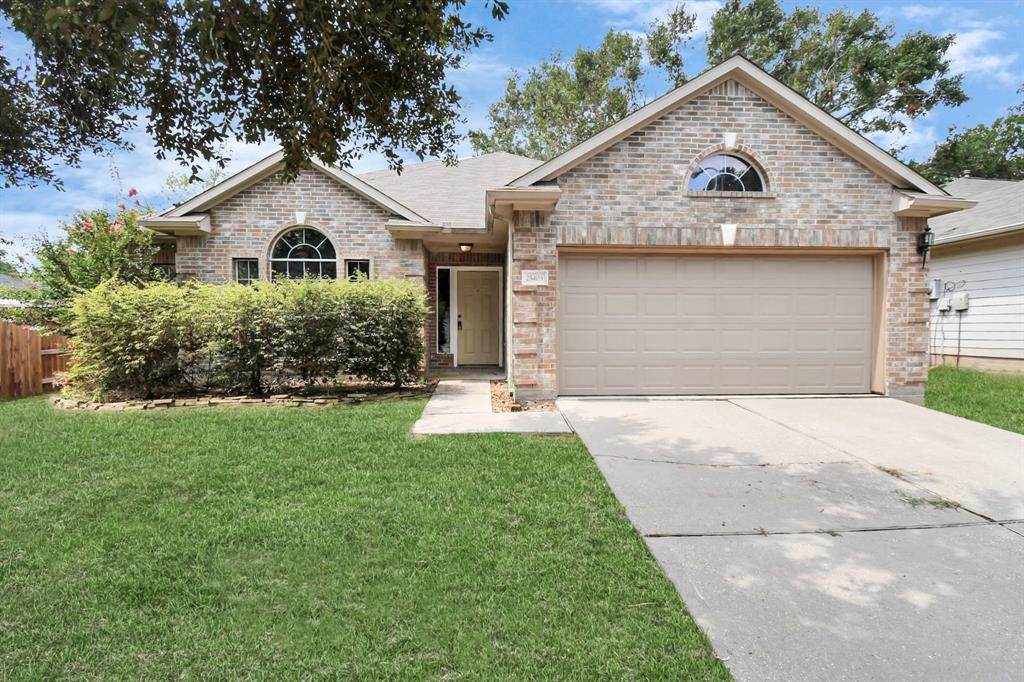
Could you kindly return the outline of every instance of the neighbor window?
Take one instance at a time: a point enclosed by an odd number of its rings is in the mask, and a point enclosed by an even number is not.
[[[447,268],[437,268],[437,304],[436,308],[437,316],[437,353],[442,354],[447,354],[451,352],[451,347],[450,343],[451,335],[450,323],[451,317],[450,304],[451,306],[450,294],[451,270]]]
[[[687,189],[697,191],[760,192],[764,191],[764,185],[761,177],[756,170],[750,163],[739,157],[730,155],[719,154],[708,157],[701,161],[691,175]]]
[[[366,259],[347,259],[344,261],[345,267],[345,273],[347,278],[351,281],[356,281],[361,274],[366,278],[370,278],[370,261]]]
[[[248,285],[259,279],[258,259],[234,259],[234,278],[237,283]]]
[[[290,230],[282,235],[273,246],[270,261],[272,273],[276,276],[285,276],[298,279],[306,276],[330,278],[337,278],[337,263],[334,247],[324,234],[315,229],[307,227],[299,227]]]

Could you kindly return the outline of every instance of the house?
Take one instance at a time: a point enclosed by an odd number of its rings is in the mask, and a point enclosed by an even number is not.
[[[11,290],[19,290],[28,288],[28,284],[19,275],[11,275],[0,273],[0,295],[4,289]],[[21,300],[0,297],[0,308],[22,308],[26,306]]]
[[[917,246],[929,218],[974,205],[949,195],[742,57],[733,57],[644,107],[585,142],[544,164],[507,154],[484,155],[450,167],[435,163],[358,176],[316,162],[291,185],[277,182],[282,156],[275,154],[144,224],[173,240],[176,272],[212,281],[249,281],[281,275],[400,277],[424,282],[434,311],[428,323],[429,367],[496,365],[506,370],[518,401],[574,395],[877,393],[920,401],[928,368],[928,280]]]
[[[949,193],[975,200],[977,205],[964,211],[935,218],[930,223],[935,235],[931,259],[932,298],[930,328],[931,350],[934,364],[951,364],[993,371],[1024,372],[1024,182],[965,177],[954,180],[943,188]]]

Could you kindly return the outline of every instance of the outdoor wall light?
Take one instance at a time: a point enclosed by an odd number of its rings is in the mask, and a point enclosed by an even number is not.
[[[922,270],[925,266],[927,261],[927,255],[934,242],[934,234],[929,227],[926,227],[924,231],[918,234],[917,241],[917,253],[922,256]]]
[[[473,243],[459,243],[459,247],[462,253],[467,253],[471,252],[473,247]]]

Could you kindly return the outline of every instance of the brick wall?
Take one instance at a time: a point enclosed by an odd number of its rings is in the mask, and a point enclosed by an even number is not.
[[[557,246],[579,245],[664,246],[668,247],[721,246],[720,223],[738,224],[735,246],[891,249],[886,300],[887,393],[915,400],[922,394],[927,368],[927,297],[919,291],[926,280],[914,253],[916,235],[924,226],[919,220],[898,222],[892,211],[893,187],[816,134],[736,82],[729,81],[693,99],[560,176],[556,181],[563,194],[554,212],[517,212],[513,219],[512,268],[512,378],[521,401],[557,395]],[[720,149],[724,132],[737,132],[740,155],[753,159],[766,179],[766,192],[750,194],[689,192],[687,186],[693,163]],[[544,289],[517,287],[523,269],[547,269],[551,284]]]
[[[280,234],[295,223],[295,211],[306,212],[304,224],[322,231],[334,244],[339,263],[337,270],[341,276],[343,259],[370,259],[372,277],[417,278],[423,280],[425,273],[425,253],[419,241],[394,239],[384,225],[394,215],[318,171],[303,171],[293,183],[282,184],[276,175],[260,181],[210,210],[212,233],[206,237],[178,238],[176,260],[177,273],[212,282],[220,282],[233,280],[232,261],[236,258],[258,258],[261,278],[268,279],[269,267],[268,258],[272,243]]]

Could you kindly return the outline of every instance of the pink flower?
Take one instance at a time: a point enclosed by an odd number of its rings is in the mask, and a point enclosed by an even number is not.
[[[76,253],[77,251],[77,249],[76,248],[72,246],[73,247],[69,247],[66,249],[67,253],[72,254]]]
[[[31,331],[31,326],[27,324],[23,324],[21,328],[25,331]]]
[[[121,210],[125,210],[126,208],[126,206],[123,202],[118,204],[118,208]]]
[[[136,188],[133,187],[129,189],[128,194],[127,196],[130,198],[135,196],[139,193],[138,192]]]
[[[94,223],[86,220],[87,221],[82,221],[82,225],[87,229],[91,229],[90,230],[94,228]]]
[[[137,198],[134,202],[134,205],[137,206],[141,206],[141,204],[139,200]]]

